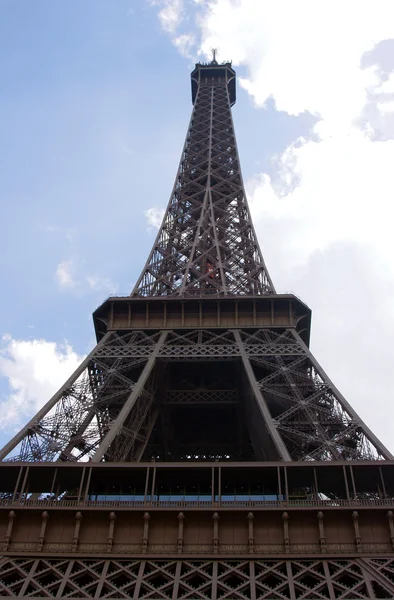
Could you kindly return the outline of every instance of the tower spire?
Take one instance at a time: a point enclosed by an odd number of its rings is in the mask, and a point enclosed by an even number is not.
[[[191,74],[193,111],[172,193],[161,226],[149,257],[133,291],[132,296],[176,296],[186,297],[199,296],[260,295],[276,293],[264,261],[250,215],[242,178],[231,112],[231,107],[235,102],[235,73],[229,62],[219,66],[216,60],[217,48],[212,50],[213,60],[207,64],[198,63]]]

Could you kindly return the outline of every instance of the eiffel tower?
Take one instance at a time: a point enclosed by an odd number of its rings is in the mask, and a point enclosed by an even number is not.
[[[393,457],[343,397],[309,350],[311,310],[292,294],[277,294],[263,259],[246,201],[231,113],[236,97],[236,76],[230,62],[218,64],[215,54],[211,63],[197,63],[191,75],[193,111],[171,197],[153,248],[130,297],[110,297],[93,314],[97,345],[55,395],[0,452],[0,596],[11,598],[261,600],[394,598],[394,464]]]

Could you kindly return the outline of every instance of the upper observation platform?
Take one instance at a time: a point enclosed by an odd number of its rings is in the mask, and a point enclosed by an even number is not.
[[[192,101],[194,105],[199,85],[202,83],[209,84],[211,81],[213,85],[217,82],[221,82],[226,81],[228,90],[231,107],[236,103],[236,75],[231,62],[227,62],[220,64],[214,59],[209,63],[196,63],[195,68],[191,74],[192,97]]]

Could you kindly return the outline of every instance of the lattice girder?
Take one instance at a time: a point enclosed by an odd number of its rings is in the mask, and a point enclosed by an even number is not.
[[[183,558],[166,560],[111,558],[86,558],[4,557],[0,562],[0,596],[12,598],[31,598],[116,599],[165,600],[210,600],[214,598],[224,600],[249,600],[253,598],[261,600],[344,600],[384,598],[389,599],[394,597],[394,585],[392,579],[393,559],[356,558],[346,557],[339,559],[329,558],[317,558],[256,560],[194,559]]]
[[[264,263],[250,216],[242,180],[232,119],[229,94],[226,81],[217,77],[206,83],[200,83],[174,188],[159,232],[148,260],[133,292],[134,296],[194,296],[238,294],[259,294],[274,293],[274,288]]]
[[[253,458],[248,441],[243,448],[236,434],[236,423],[241,424],[240,439],[247,439],[258,422],[259,428],[252,441],[255,459],[316,460],[349,460],[389,458],[390,454],[365,425],[338,391],[318,364],[294,329],[277,330],[265,328],[252,330],[204,329],[109,333],[47,405],[3,450],[0,457],[4,459],[14,449],[11,460],[46,461],[108,460],[115,461],[163,459],[161,447],[167,445],[166,456],[181,459],[190,456],[214,459],[228,457],[240,460]],[[163,429],[164,416],[168,433],[176,422],[171,452]],[[186,406],[195,412],[185,414]]]
[[[101,341],[66,383],[16,436],[0,451],[0,460],[51,461],[116,461],[213,459],[240,460],[367,460],[393,457],[361,420],[314,359],[306,344],[309,339],[310,309],[292,295],[277,295],[263,260],[249,212],[241,172],[231,112],[235,99],[235,73],[228,62],[220,65],[215,61],[205,65],[199,63],[191,74],[193,110],[172,193],[152,251],[130,299],[110,299],[95,312],[96,333]]]

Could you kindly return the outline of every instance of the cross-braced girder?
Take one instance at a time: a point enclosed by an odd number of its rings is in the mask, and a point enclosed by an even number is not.
[[[0,596],[11,598],[111,598],[165,600],[344,600],[394,597],[394,522],[390,463],[368,463],[393,457],[343,397],[309,351],[310,309],[294,296],[276,294],[260,250],[245,196],[231,112],[235,99],[235,74],[229,62],[219,66],[215,59],[208,65],[197,64],[191,76],[194,107],[172,194],[152,250],[130,298],[109,298],[94,314],[98,344],[56,394],[0,452],[0,461],[22,462],[3,466],[0,515],[4,556],[0,556]],[[29,462],[56,462],[33,467]]]
[[[73,557],[5,557],[0,560],[0,595],[9,598],[54,598],[95,599],[100,598],[168,600],[210,600],[214,598],[225,600],[249,600],[253,598],[261,600],[352,600],[356,599],[393,598],[394,592],[393,576],[394,562],[392,558],[385,559],[345,557],[336,559],[328,557],[291,559],[251,560],[205,559],[173,558],[158,560],[147,558],[143,559],[102,557],[92,558]]]
[[[115,318],[112,302],[96,317],[108,333],[60,390],[0,452],[0,460],[54,461],[227,460],[363,460],[392,458],[390,453],[366,426],[331,382],[300,337],[298,321],[309,315],[309,309],[297,312],[290,297],[276,295],[257,242],[244,191],[230,107],[235,101],[235,74],[229,63],[221,65],[197,65],[191,76],[194,107],[173,191],[152,251],[128,303],[118,302]],[[263,297],[266,305],[262,306],[254,299]]]
[[[264,263],[250,216],[243,184],[232,119],[229,94],[226,80],[216,77],[200,83],[173,191],[159,232],[148,260],[133,292],[134,296],[183,296],[187,297],[210,295],[247,294],[252,295],[274,293],[274,287]]]
[[[102,460],[120,462],[130,460],[298,460],[372,460],[392,457],[388,451],[366,426],[338,391],[316,361],[294,329],[257,328],[253,329],[200,329],[165,331],[134,331],[126,333],[109,333],[44,410],[23,429],[1,452],[0,457],[31,461],[57,461]]]

